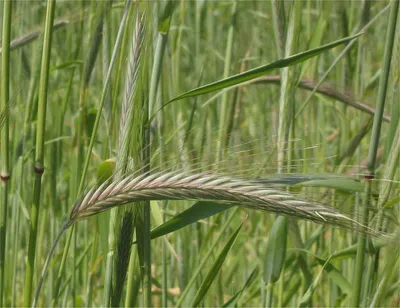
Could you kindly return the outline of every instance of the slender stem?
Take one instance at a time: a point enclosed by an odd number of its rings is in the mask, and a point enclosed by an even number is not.
[[[220,232],[211,245],[196,268],[193,272],[190,280],[187,284],[181,295],[175,305],[175,307],[182,307],[187,296],[191,290],[196,281],[196,279],[205,265],[209,258],[215,251],[216,246],[220,242],[224,235],[224,232],[230,225],[238,210],[238,206],[232,209],[229,217],[226,220],[223,225],[220,229]]]
[[[94,272],[90,270],[86,286],[87,286],[86,299],[86,304],[89,308],[93,306],[92,300],[93,296],[92,286],[93,286],[92,282],[94,274]],[[93,245],[92,248],[90,261],[89,263],[91,267],[95,266],[98,251],[97,251],[99,239],[98,228],[98,224],[96,224],[96,226]]]
[[[288,140],[291,126],[294,126],[294,119],[291,115],[294,111],[294,97],[293,93],[295,88],[295,83],[296,77],[300,74],[295,69],[286,67],[281,72],[281,89],[279,107],[278,136],[278,173],[284,172],[284,167],[285,153],[285,146]],[[287,26],[286,41],[284,45],[284,50],[282,51],[285,57],[292,55],[298,48],[299,34],[301,18],[300,3],[298,2],[294,2],[291,9],[290,16],[291,16],[289,24]]]
[[[234,37],[235,30],[236,26],[237,14],[237,8],[238,4],[236,0],[233,4],[232,10],[231,23],[229,28],[228,33],[227,45],[225,53],[225,58],[224,73],[223,78],[227,78],[229,76],[231,69],[233,49]],[[228,92],[224,92],[222,96],[221,102],[220,117],[219,121],[220,127],[220,134],[218,142],[218,155],[219,159],[222,159],[222,151],[225,147],[227,138],[226,133],[228,130],[228,112],[229,108],[228,103]]]
[[[151,259],[151,245],[150,230],[151,224],[150,217],[151,219],[150,203],[147,201],[143,208],[143,219],[142,223],[143,233],[143,238],[141,243],[143,243],[143,275],[142,279],[143,289],[143,303],[145,307],[151,306]],[[156,103],[157,92],[159,81],[161,76],[163,60],[168,39],[169,25],[164,33],[159,32],[158,34],[151,76],[149,91],[149,99],[143,108],[143,110],[147,110],[147,115],[145,115],[146,121],[152,113]],[[143,128],[144,132],[142,148],[144,156],[143,164],[148,166],[150,155],[149,147],[150,141],[149,129],[144,127]],[[134,279],[133,273],[130,273],[128,277],[128,281]],[[129,266],[130,270],[133,270],[133,266]],[[172,15],[172,10],[168,18]]]
[[[304,102],[298,109],[296,113],[296,117],[298,117],[302,112],[316,92],[317,92],[319,87],[336,65],[342,58],[352,47],[357,41],[358,40],[352,40],[352,41],[348,43],[348,44],[339,55],[333,62],[320,79],[312,91]],[[384,15],[382,14],[386,11],[388,7],[385,7],[367,24],[359,31],[361,32],[366,31],[370,26],[374,24],[374,22],[380,17]]]
[[[131,253],[129,263],[128,275],[132,275],[132,277],[128,276],[127,287],[125,299],[124,307],[128,308],[129,307],[133,307],[138,294],[137,290],[139,283],[139,281],[136,269],[136,265],[137,261],[136,260],[137,252],[131,250]]]
[[[159,32],[158,34],[154,59],[150,84],[149,93],[149,115],[152,115],[152,111],[156,103],[157,91],[161,75],[163,60],[164,55],[168,40],[170,21],[173,12],[172,10],[167,18],[169,19],[168,26],[165,32]],[[162,290],[161,307],[167,307],[168,305],[167,297],[168,287],[167,255],[166,247],[166,243],[167,242],[163,241],[161,251],[162,257]],[[164,148],[163,131],[160,124],[158,127],[158,135],[160,151],[160,166],[163,166],[165,157],[164,156]],[[165,111],[161,110],[159,116],[159,122],[163,123],[164,117],[164,112]],[[133,273],[128,276],[128,278],[133,279]],[[165,211],[163,214],[163,222],[165,222]],[[163,202],[164,207],[167,202]]]
[[[377,104],[372,131],[371,141],[369,149],[368,162],[368,168],[372,175],[375,171],[376,160],[379,143],[380,136],[384,110],[387,92],[388,83],[390,75],[390,68],[392,56],[395,40],[394,40],[396,29],[397,18],[399,5],[399,0],[392,0],[387,34],[385,42],[384,61],[383,72],[381,76],[380,81],[378,93]]]
[[[10,174],[9,173],[9,118],[7,108],[9,101],[10,77],[10,38],[11,26],[12,2],[7,0],[2,4],[4,5],[3,16],[2,50],[1,61],[1,87],[0,112],[5,112],[4,125],[1,129],[1,169],[0,173],[1,185],[0,190],[1,194],[0,229],[0,307],[6,302],[2,300],[5,293],[4,278],[6,267],[5,259],[6,243],[7,218],[8,196]]]
[[[88,169],[92,151],[94,145],[95,139],[99,125],[100,120],[107,93],[108,84],[110,83],[112,70],[116,59],[117,52],[119,48],[122,38],[123,30],[125,27],[127,16],[132,0],[126,0],[126,3],[123,15],[118,32],[112,55],[111,57],[110,64],[104,84],[98,109],[91,137],[88,148],[86,151],[86,157],[83,169],[79,186],[77,191],[77,195],[80,195],[83,190],[85,183],[86,176]],[[61,284],[61,280],[63,273],[65,265],[65,261],[68,254],[69,248],[73,234],[74,227],[69,232],[66,244],[64,248],[62,260],[64,261],[60,265],[58,277],[57,277],[55,293],[53,299],[53,303],[57,303],[58,293],[59,288]]]
[[[48,90],[49,70],[54,16],[56,0],[48,0],[47,3],[46,19],[43,43],[42,60],[41,66],[38,99],[38,115],[37,124],[36,147],[34,170],[35,175],[32,207],[31,208],[31,215],[28,250],[28,255],[26,272],[24,296],[24,306],[30,306],[32,298],[32,284],[35,265],[37,229],[38,223],[40,199],[41,195],[41,181],[44,170],[44,166],[43,162],[44,158],[44,144],[46,117],[47,98]]]
[[[63,254],[61,261],[59,270],[54,289],[53,299],[52,302],[53,306],[57,306],[58,296],[61,284],[61,280],[63,275],[64,269],[66,262],[68,253],[66,253],[67,248],[69,247],[74,233],[75,226],[73,224],[72,227],[69,231],[68,235]]]
[[[391,4],[388,28],[385,42],[384,61],[383,68],[378,91],[377,104],[377,108],[375,113],[367,165],[368,171],[368,178],[373,177],[375,173],[377,152],[378,150],[383,113],[386,99],[387,90],[390,73],[390,68],[395,36],[398,11],[399,9],[399,0],[392,0]],[[358,243],[354,279],[353,283],[352,306],[358,307],[360,303],[360,299],[362,284],[364,263],[366,251],[366,240],[365,236],[361,234],[358,238]],[[365,193],[362,211],[362,224],[368,225],[368,208],[371,197],[372,185],[372,181],[366,181]]]
[[[111,80],[111,75],[114,65],[116,61],[117,52],[119,48],[122,38],[123,34],[123,30],[125,27],[127,17],[132,0],[126,0],[126,3],[123,15],[118,32],[116,40],[111,58],[110,63],[105,81],[103,86],[103,90],[101,96],[95,121],[93,128],[92,136],[91,136],[88,148],[86,152],[87,153],[79,186],[78,191],[78,195],[82,192],[85,184],[85,181],[94,144],[102,113],[102,110],[104,106],[106,96],[108,92],[107,89],[109,84]]]
[[[152,284],[151,279],[151,239],[150,235],[151,227],[151,218],[150,203],[148,200],[144,205],[143,212],[144,216],[143,217],[143,253],[144,259],[143,268],[144,266],[143,273],[143,278],[142,282],[143,288],[143,307],[152,307],[152,298],[151,300],[152,293],[151,288]]]
[[[136,228],[136,234],[140,236],[140,232],[142,232],[142,238],[140,243],[138,243],[138,250],[142,244],[143,258],[143,265],[142,277],[143,299],[143,307],[152,307],[152,287],[151,264],[152,260],[151,247],[151,239],[150,235],[151,227],[151,214],[150,201],[146,201],[141,203],[143,205],[138,208],[138,213],[143,216],[143,220],[139,219]],[[139,122],[138,129],[142,131],[140,150],[140,166],[144,166],[143,172],[150,172],[150,124],[148,124],[150,107],[148,99],[143,98],[142,106],[143,114],[142,123]],[[146,77],[143,78],[146,82]]]
[[[107,255],[106,270],[105,284],[107,285],[111,285],[112,276],[114,259],[114,251],[109,251]],[[111,288],[106,288],[108,287],[104,288],[105,291],[103,297],[103,305],[104,307],[108,307],[110,306],[111,292]]]
[[[38,284],[33,302],[32,307],[36,307],[37,305],[38,300],[42,284],[44,280],[47,269],[50,263],[52,257],[55,251],[55,249],[61,237],[67,229],[69,224],[65,224],[59,233],[56,237],[53,245],[47,257],[42,270],[40,279]]]
[[[272,306],[273,298],[273,294],[274,284],[273,282],[269,282],[267,286],[267,290],[266,299],[265,307],[267,308],[274,307]]]
[[[164,307],[168,307],[168,271],[167,256],[168,258],[167,249],[167,245],[165,240],[163,240],[162,243],[162,258],[161,256],[162,262],[162,297],[161,306]],[[165,210],[163,213],[163,223],[165,223],[166,219]]]
[[[157,90],[159,82],[161,75],[162,66],[163,62],[163,58],[167,44],[168,40],[168,33],[159,33],[157,39],[155,54],[154,58],[154,62],[152,70],[150,86],[149,93],[149,114],[152,115],[152,111],[154,108],[156,102]]]

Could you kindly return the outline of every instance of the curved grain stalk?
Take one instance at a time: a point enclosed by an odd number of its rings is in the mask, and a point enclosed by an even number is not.
[[[114,207],[128,203],[147,200],[210,200],[223,203],[234,204],[250,209],[266,211],[325,224],[329,224],[354,229],[355,224],[365,231],[369,228],[359,224],[354,220],[341,213],[337,209],[311,201],[302,200],[273,186],[264,184],[260,182],[205,173],[192,174],[188,173],[169,172],[165,173],[160,173],[127,176],[115,181],[108,180],[99,187],[94,187],[80,200],[74,206],[71,213],[69,225],[77,221],[102,212]]]

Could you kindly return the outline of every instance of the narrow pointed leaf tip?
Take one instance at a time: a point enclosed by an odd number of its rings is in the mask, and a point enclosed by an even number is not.
[[[363,34],[364,33],[358,33],[358,34],[341,39],[298,54],[282,59],[276,61],[244,72],[194,89],[180,95],[169,101],[164,107],[172,102],[180,100],[184,98],[192,97],[208,93],[243,83],[262,76],[275,69],[279,69],[297,64],[307,60],[339,45],[347,43]]]

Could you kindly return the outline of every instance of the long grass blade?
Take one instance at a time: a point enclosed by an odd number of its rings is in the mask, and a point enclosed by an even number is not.
[[[209,270],[204,280],[200,286],[194,298],[191,307],[198,307],[201,302],[205,296],[208,290],[215,279],[225,260],[230,250],[234,244],[240,231],[242,227],[243,223],[242,223],[231,236],[219,254],[216,260],[212,266]]]
[[[272,70],[286,67],[300,63],[318,55],[328,50],[351,41],[363,34],[361,33],[335,41],[314,49],[310,50],[273,62],[269,64],[252,69],[240,74],[197,88],[184,93],[169,101],[164,107],[170,103],[186,98],[208,93],[229,87],[254,79],[265,75]]]

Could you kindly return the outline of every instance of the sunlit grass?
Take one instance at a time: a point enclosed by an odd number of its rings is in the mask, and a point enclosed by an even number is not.
[[[398,236],[400,135],[398,0],[387,1],[193,1],[21,1],[1,1],[2,30],[0,108],[1,145],[0,230],[0,306],[29,306],[33,303],[39,306],[321,306],[398,306],[400,301]],[[51,248],[64,225],[64,231],[48,261],[47,272],[42,272]]]

